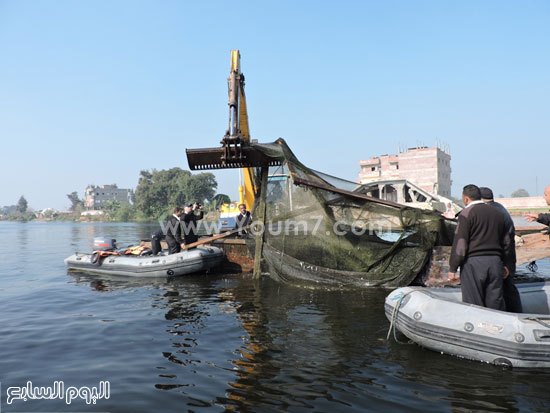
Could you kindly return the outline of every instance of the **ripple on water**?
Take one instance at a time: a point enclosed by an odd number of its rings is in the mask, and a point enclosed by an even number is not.
[[[69,385],[94,386],[101,380],[110,380],[112,393],[110,400],[101,400],[93,409],[114,412],[224,411],[407,411],[546,411],[549,401],[547,386],[550,376],[546,371],[509,370],[443,355],[415,346],[385,341],[388,324],[383,311],[383,303],[388,291],[379,289],[342,292],[310,291],[279,285],[268,280],[256,281],[241,275],[216,275],[150,280],[92,276],[66,271],[62,260],[76,250],[87,251],[95,236],[110,236],[128,243],[152,231],[150,226],[123,224],[98,225],[94,224],[8,225],[0,224],[0,250],[3,260],[0,288],[2,295],[0,302],[0,379],[4,386],[23,385],[28,379],[37,385],[50,385],[55,380],[62,380]],[[66,405],[50,401],[13,405],[15,411],[65,411]],[[550,274],[548,263],[540,262],[539,273]],[[74,404],[75,410],[87,410],[86,404]]]

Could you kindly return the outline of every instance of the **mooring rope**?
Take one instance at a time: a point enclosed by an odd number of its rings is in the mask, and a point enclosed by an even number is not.
[[[393,301],[398,300],[393,310],[392,315],[390,322],[390,326],[387,335],[386,340],[389,340],[391,333],[393,329],[393,336],[396,342],[400,344],[410,344],[410,341],[406,343],[399,341],[396,334],[396,323],[400,306],[401,306],[403,300],[408,294],[417,291],[413,289],[405,293],[401,292],[392,298]]]

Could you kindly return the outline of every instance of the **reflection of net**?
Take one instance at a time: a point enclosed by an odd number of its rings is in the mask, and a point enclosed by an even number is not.
[[[271,144],[254,145],[269,156],[283,160],[284,168],[270,170],[271,177],[268,185],[266,215],[268,224],[265,233],[264,257],[272,275],[287,281],[300,284],[313,283],[321,286],[352,285],[384,285],[389,286],[408,285],[425,266],[434,245],[448,244],[449,240],[443,217],[438,213],[373,199],[353,192],[359,188],[357,184],[317,172],[307,168],[297,160],[284,141],[281,139]]]

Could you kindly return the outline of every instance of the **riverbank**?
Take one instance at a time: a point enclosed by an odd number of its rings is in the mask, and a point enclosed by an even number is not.
[[[63,222],[86,223],[141,223],[146,224],[159,222],[159,220],[154,217],[137,216],[133,218],[121,219],[116,216],[112,216],[108,214],[96,215],[88,215],[60,213],[55,216],[45,217],[41,216],[37,216],[32,213],[24,216],[0,216],[0,221],[13,222]],[[216,211],[205,212],[203,221],[207,221],[218,222],[220,214]],[[162,218],[160,221],[164,222],[166,220]]]

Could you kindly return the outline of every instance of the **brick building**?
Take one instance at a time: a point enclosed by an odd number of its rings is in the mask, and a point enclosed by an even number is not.
[[[115,185],[104,185],[98,186],[90,185],[85,190],[85,194],[84,205],[87,210],[101,210],[107,201],[117,201],[123,204],[128,204],[132,203],[133,193],[133,189],[125,189],[119,188]]]
[[[430,193],[447,197],[451,197],[451,169],[450,162],[451,158],[449,150],[438,147],[418,147],[416,148],[410,148],[393,155],[383,155],[381,156],[359,161],[360,168],[359,179],[359,183],[364,184],[385,180],[398,179],[405,179],[417,185],[424,190]]]

